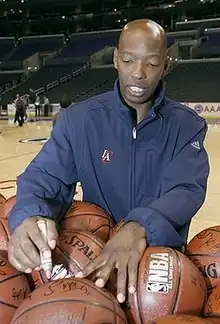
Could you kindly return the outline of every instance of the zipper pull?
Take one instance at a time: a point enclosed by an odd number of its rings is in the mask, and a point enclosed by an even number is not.
[[[134,126],[132,131],[133,137],[133,139],[136,139],[137,138],[136,129]]]

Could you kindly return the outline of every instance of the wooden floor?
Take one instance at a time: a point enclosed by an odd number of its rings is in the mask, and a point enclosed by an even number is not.
[[[32,143],[19,143],[19,140],[24,139],[40,137],[49,137],[51,130],[51,122],[41,122],[25,124],[24,127],[20,128],[13,125],[9,125],[7,121],[0,121],[0,129],[2,129],[0,136],[0,192],[7,198],[15,194],[16,192],[16,186],[15,179],[20,174],[39,151],[43,145],[38,142]],[[220,223],[220,209],[219,205],[220,201],[220,126],[214,125],[209,127],[206,143],[206,147],[208,151],[211,165],[211,171],[209,179],[208,192],[205,204],[194,218],[191,226],[189,238],[193,237],[196,233],[203,229]],[[77,187],[78,194],[75,196],[81,200],[82,194],[79,187]]]

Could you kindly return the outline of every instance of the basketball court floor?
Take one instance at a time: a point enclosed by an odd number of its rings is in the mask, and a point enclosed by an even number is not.
[[[7,198],[17,193],[16,192],[16,177],[21,173],[40,150],[46,139],[50,136],[51,128],[51,121],[44,121],[25,124],[22,128],[17,127],[13,125],[9,125],[8,121],[0,121],[0,129],[2,129],[2,133],[0,133],[0,192]],[[189,235],[189,239],[203,229],[212,226],[220,224],[220,125],[210,125],[209,128],[205,144],[207,150],[209,155],[211,169],[208,186],[207,198],[203,206],[194,218],[192,222]],[[76,199],[81,199],[82,195],[81,188],[77,185],[77,190]]]

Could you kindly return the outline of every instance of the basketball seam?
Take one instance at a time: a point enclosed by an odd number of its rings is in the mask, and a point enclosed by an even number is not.
[[[17,273],[19,274],[16,274],[4,279],[1,281],[0,280],[0,284],[1,284],[7,281],[15,278],[20,276],[24,277],[22,273]]]
[[[60,299],[56,299],[49,301],[46,300],[42,302],[38,302],[37,304],[31,306],[30,308],[26,309],[15,317],[14,317],[12,322],[10,323],[12,324],[16,321],[22,316],[26,313],[29,312],[35,308],[41,306],[49,304],[57,303],[76,302],[77,302],[89,305],[96,307],[101,307],[112,312],[113,312],[113,310],[106,306],[97,302],[88,301],[81,299],[66,298],[61,300]],[[117,312],[116,314],[120,319],[124,321],[123,317]]]
[[[138,320],[139,324],[142,324],[142,307],[140,302],[139,301],[139,294],[138,294],[140,286],[139,288],[139,285],[140,283],[138,279],[137,286],[134,296],[134,303],[136,307],[135,307],[138,312]],[[140,265],[138,268],[138,278],[141,277],[140,272]],[[145,266],[146,268],[146,263]]]
[[[173,305],[171,309],[171,314],[175,314],[176,310],[177,302],[179,299],[180,288],[181,280],[181,263],[179,255],[177,251],[173,249],[172,251],[173,251],[177,258],[178,274],[178,280],[176,292],[176,296],[175,296]]]
[[[111,298],[109,297],[107,296],[109,295],[105,294],[101,291],[99,291],[100,294],[110,301],[111,301]],[[92,289],[96,289],[95,288],[92,284],[91,285],[89,280],[86,284]],[[80,281],[79,279],[77,277],[77,281],[79,281],[82,283],[85,283],[82,278]]]
[[[187,254],[187,257],[191,257],[204,256],[211,257],[220,255],[219,251],[218,253],[210,254],[198,254],[200,253],[194,254]]]
[[[57,245],[56,247],[56,249],[57,247],[64,256],[66,260],[67,258],[67,261],[71,261],[72,265],[77,267],[78,271],[82,271],[82,270],[76,262],[76,261],[71,258],[71,257],[67,252]],[[73,270],[69,269],[67,269],[71,271]]]
[[[92,234],[89,232],[88,233],[75,230],[63,230],[63,233],[68,232],[73,233],[73,232],[77,234],[81,234],[80,235],[90,239],[93,243],[98,243],[99,247],[102,248],[104,247],[104,244],[100,241],[98,241],[100,240],[96,238],[98,237],[94,237],[88,234]]]
[[[214,318],[220,318],[220,315],[216,314],[211,314],[209,315],[203,314],[204,318],[211,318],[209,319]]]
[[[3,220],[6,220],[4,218],[0,220],[4,231],[7,237],[7,240],[9,240],[9,237],[7,229],[3,222]]]
[[[80,203],[81,205],[81,203],[86,205],[86,207],[93,207],[102,212],[103,213],[107,213],[105,214],[109,215],[109,213],[98,205],[95,204],[90,202],[82,201],[83,202],[79,201]],[[78,206],[76,206],[78,201],[75,201],[70,208],[71,210],[71,208],[80,209],[80,206],[76,207]],[[74,205],[75,203],[75,207]]]
[[[8,303],[7,303],[1,300],[0,299],[0,304],[10,307],[16,309],[19,307],[12,304]]]
[[[97,217],[106,219],[108,221],[109,227],[113,228],[114,224],[112,220],[110,214],[109,216],[101,215],[98,214],[94,212],[79,212],[75,215],[68,216],[68,212],[62,221],[61,223],[62,225],[62,222],[65,222],[65,220],[82,216],[84,216],[84,217],[92,215],[93,216],[97,216]]]

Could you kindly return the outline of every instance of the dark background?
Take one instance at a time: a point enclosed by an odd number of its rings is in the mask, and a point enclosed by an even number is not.
[[[63,33],[67,36],[73,32],[113,29],[117,29],[123,27],[127,21],[139,18],[147,18],[152,19],[163,25],[167,31],[176,31],[175,22],[188,21],[195,19],[214,18],[220,17],[220,0],[185,0],[165,0],[119,0],[48,0],[0,0],[0,36],[14,36],[18,37],[26,35],[51,34],[56,34]]]

